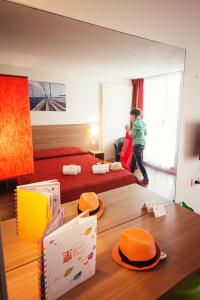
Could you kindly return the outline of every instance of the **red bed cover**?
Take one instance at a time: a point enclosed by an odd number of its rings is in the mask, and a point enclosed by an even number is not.
[[[34,163],[35,173],[32,175],[23,176],[18,179],[18,184],[26,184],[41,181],[53,179],[58,179],[61,184],[61,198],[62,204],[79,198],[81,193],[86,192],[93,192],[100,193],[108,190],[127,185],[134,183],[140,184],[139,180],[135,176],[129,172],[125,170],[119,171],[110,171],[109,173],[102,175],[94,175],[92,172],[92,165],[100,161],[100,160],[91,155],[86,152],[82,151],[67,151],[65,154],[65,151],[60,151],[61,155],[60,157],[58,150],[56,155],[51,153],[48,157],[48,155],[36,155],[38,160],[35,160]],[[76,176],[62,175],[62,166],[71,164],[81,165],[81,173]]]

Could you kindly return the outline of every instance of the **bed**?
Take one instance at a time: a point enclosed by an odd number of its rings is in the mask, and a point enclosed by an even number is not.
[[[61,184],[61,198],[62,204],[79,198],[81,193],[92,191],[98,193],[126,185],[134,183],[140,184],[139,180],[132,174],[126,170],[118,171],[110,171],[109,173],[102,175],[94,175],[92,172],[92,165],[101,161],[80,148],[74,147],[66,147],[62,148],[59,148],[43,150],[38,150],[34,151],[34,175],[28,175],[18,178],[18,182],[20,185],[35,182],[53,179],[58,179]],[[62,175],[62,165],[76,164],[81,166],[81,173],[76,176]]]

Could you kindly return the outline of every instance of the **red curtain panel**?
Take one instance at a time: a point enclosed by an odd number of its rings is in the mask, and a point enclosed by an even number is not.
[[[132,100],[132,108],[140,108],[142,112],[143,110],[143,91],[144,79],[133,79],[132,82],[133,89]]]
[[[132,95],[132,108],[139,108],[141,110],[142,114],[141,113],[141,118],[143,118],[143,113],[144,95],[144,80],[143,78],[141,79],[132,79],[133,92]],[[143,152],[142,155],[143,157]],[[132,124],[131,125],[132,127]],[[134,141],[133,142],[134,144]]]
[[[21,175],[30,174],[34,172],[33,165],[32,133],[31,131],[30,116],[30,108],[28,92],[28,79],[25,77],[14,76],[0,75],[0,179],[14,178]]]

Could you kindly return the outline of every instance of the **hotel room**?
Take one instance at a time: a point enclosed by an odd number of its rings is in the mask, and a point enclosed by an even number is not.
[[[44,299],[83,299],[88,298],[107,299],[132,298],[131,291],[134,287],[134,299],[199,299],[195,288],[200,286],[199,273],[200,259],[195,245],[199,242],[197,227],[200,223],[199,217],[200,149],[200,106],[198,98],[198,14],[199,3],[190,12],[190,21],[185,24],[184,17],[189,8],[184,3],[180,12],[178,0],[167,4],[156,0],[156,10],[153,1],[108,1],[53,1],[17,0],[13,1],[0,1],[0,108],[1,118],[0,122],[1,136],[0,213],[2,221],[1,272],[1,294],[4,299],[39,299],[37,293],[37,274],[39,268],[39,298]],[[145,150],[140,154],[148,175],[148,184],[143,184],[140,162],[137,161],[137,169],[133,172],[131,161],[137,138],[132,139],[125,130],[125,125],[134,126],[134,121],[130,124],[130,110],[135,108],[143,114],[136,121],[145,122],[147,129]],[[77,215],[89,209],[89,216],[84,217],[90,229],[86,226],[85,237],[80,237],[80,232],[85,225]],[[81,258],[89,249],[85,239],[91,235],[91,240],[98,242],[89,253],[87,261]],[[39,249],[41,259],[38,268],[36,240],[40,240]],[[144,240],[153,243],[152,249],[143,249]],[[93,229],[96,221],[94,214],[98,217],[97,236]],[[132,270],[144,270],[153,268],[151,272],[135,272]],[[159,276],[161,284],[154,284],[155,277]],[[52,252],[52,243],[61,247]],[[77,220],[77,227],[67,221]],[[46,266],[43,259],[44,255],[48,257]],[[123,142],[118,149],[120,137]],[[124,286],[119,285],[121,281],[126,282]],[[59,260],[63,256],[63,266]],[[55,263],[50,263],[55,256]],[[177,272],[172,272],[173,265]],[[191,253],[190,260],[187,253]]]

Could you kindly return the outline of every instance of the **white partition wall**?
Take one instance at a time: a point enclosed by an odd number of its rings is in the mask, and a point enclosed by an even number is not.
[[[114,143],[117,138],[125,136],[125,125],[130,123],[130,115],[129,115],[131,107],[132,97],[132,88],[131,84],[124,85],[116,84],[109,84],[105,83],[107,84],[103,84],[102,97],[102,147],[105,153],[105,159],[114,159]]]

